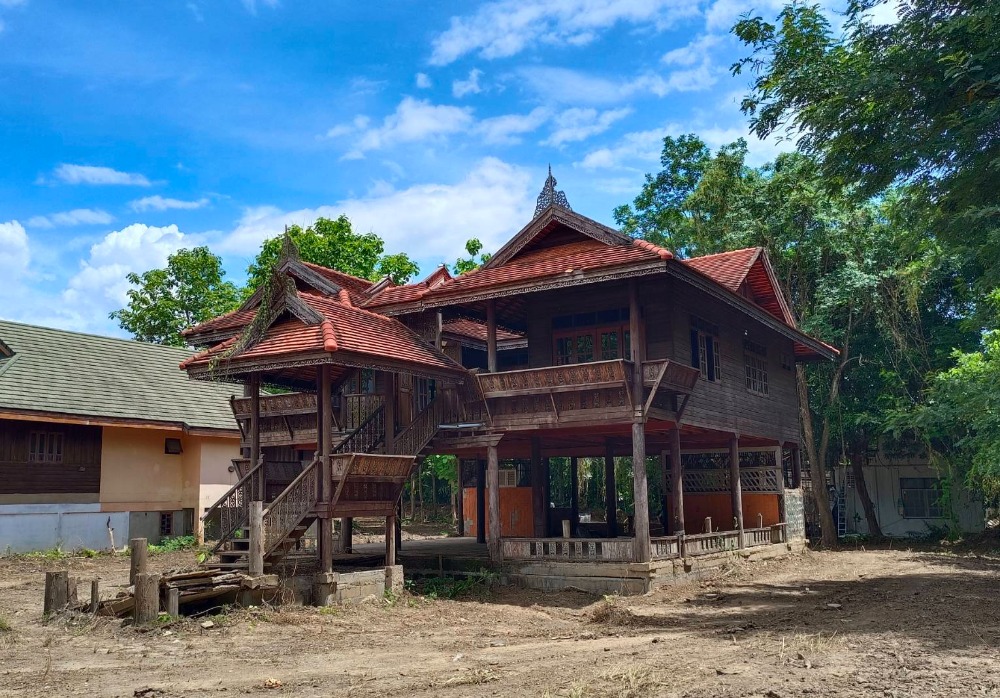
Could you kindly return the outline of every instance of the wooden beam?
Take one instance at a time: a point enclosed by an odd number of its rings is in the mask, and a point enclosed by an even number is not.
[[[609,537],[618,537],[617,509],[617,495],[615,473],[615,463],[613,453],[613,445],[608,438],[605,442],[605,453],[604,457],[605,473],[606,511],[606,516]]]
[[[500,542],[501,536],[499,469],[497,446],[490,446],[487,450],[487,487],[489,518],[487,530],[487,542],[491,560],[499,563],[501,550]]]
[[[486,301],[487,341],[487,368],[488,372],[493,373],[497,372],[497,337],[496,314],[496,300],[491,298]]]
[[[739,534],[739,548],[744,547],[743,533],[744,529],[740,475],[739,438],[738,434],[733,434],[730,441],[730,471],[731,489],[732,509],[734,521]]]
[[[250,505],[249,528],[249,574],[253,577],[258,577],[264,574],[264,554],[263,501],[251,501]]]
[[[459,537],[465,537],[464,506],[464,483],[462,459],[456,457],[457,473],[457,494],[456,503],[457,533]]]
[[[480,459],[477,459],[477,508],[476,512],[477,518],[477,543],[483,544],[487,543],[486,534],[486,462]]]
[[[250,399],[250,468],[256,467],[261,458],[260,433],[260,375],[256,373],[250,375],[249,385]],[[258,480],[259,484],[258,490],[255,494],[257,499],[264,501],[266,490],[266,472],[262,472],[262,476]]]
[[[631,356],[634,372],[632,398],[633,413],[632,436],[632,454],[634,505],[634,541],[635,545],[634,558],[636,562],[648,562],[651,558],[648,506],[648,489],[645,462],[646,453],[645,442],[645,427],[643,413],[643,385],[642,364],[645,352],[641,333],[640,310],[637,280],[629,279],[630,334]]]
[[[395,454],[396,420],[396,397],[397,393],[396,386],[396,374],[386,372],[383,375],[384,397],[383,395],[385,435],[384,438],[386,454]]]
[[[541,443],[539,437],[531,437],[531,477],[533,524],[533,532],[535,537],[546,537],[546,521],[548,505],[545,495],[544,476],[541,451]]]
[[[673,523],[672,534],[682,535],[685,533],[684,503],[683,494],[683,467],[680,437],[680,425],[670,431],[670,449],[672,492]]]
[[[317,423],[318,433],[317,444],[321,461],[319,471],[321,480],[319,489],[321,502],[329,508],[331,501],[332,477],[332,407],[330,378],[331,368],[329,364],[322,364],[318,373],[317,384]],[[323,573],[333,573],[333,536],[332,521],[327,515],[317,521],[319,537],[318,543],[321,569]]]
[[[579,461],[577,457],[571,457],[570,462],[571,474],[570,472],[571,495],[570,517],[571,529],[571,537],[578,537],[579,531]]]
[[[396,516],[386,516],[385,529],[385,565],[388,567],[396,564],[396,545],[395,526]]]

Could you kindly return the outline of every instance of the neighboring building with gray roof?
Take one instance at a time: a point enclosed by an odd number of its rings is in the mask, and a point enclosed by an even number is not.
[[[235,482],[231,459],[239,457],[239,431],[228,400],[243,389],[237,385],[191,380],[177,366],[193,352],[183,349],[66,331],[0,320],[0,552],[52,548],[102,548],[126,545],[130,537],[158,538],[197,532],[200,513]]]

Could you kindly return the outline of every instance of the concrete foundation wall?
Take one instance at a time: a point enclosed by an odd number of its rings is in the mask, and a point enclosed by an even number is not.
[[[399,594],[403,589],[403,568],[399,565],[389,567],[348,573],[317,574],[315,578],[313,600],[316,605],[331,605],[356,603],[373,596],[381,600],[387,589]]]
[[[8,551],[16,553],[31,552],[56,548],[69,551],[83,548],[105,550],[109,548],[110,542],[108,531],[109,520],[113,530],[116,548],[127,545],[129,534],[129,514],[125,512],[101,513],[99,503],[87,504],[46,504],[0,505],[0,554]]]

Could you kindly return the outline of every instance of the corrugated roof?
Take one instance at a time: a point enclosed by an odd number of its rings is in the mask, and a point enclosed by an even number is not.
[[[14,351],[14,356],[0,359],[0,410],[47,412],[92,419],[101,418],[173,423],[194,428],[236,430],[237,426],[229,405],[229,396],[243,392],[239,385],[189,380],[176,366],[193,353],[189,350],[23,324],[0,320],[0,339]]]

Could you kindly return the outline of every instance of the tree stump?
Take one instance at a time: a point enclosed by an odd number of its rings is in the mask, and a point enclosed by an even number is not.
[[[169,588],[167,592],[167,613],[173,618],[179,617],[179,588]]]
[[[159,612],[159,586],[160,576],[156,574],[139,573],[135,581],[134,590],[135,607],[134,612],[134,620],[137,625],[151,622],[157,619]]]
[[[148,544],[146,538],[135,538],[130,540],[130,584],[135,586],[138,575],[146,573],[148,564]]]
[[[89,608],[90,612],[96,614],[98,610],[100,598],[99,593],[99,580],[95,578],[96,579],[91,580],[91,595]]]
[[[44,616],[47,616],[65,609],[68,603],[68,592],[69,582],[68,571],[46,572],[43,609]]]

